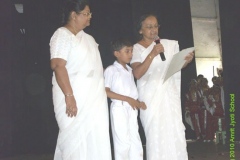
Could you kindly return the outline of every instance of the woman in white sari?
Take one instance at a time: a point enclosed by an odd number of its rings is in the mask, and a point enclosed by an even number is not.
[[[50,40],[51,66],[54,72],[52,81],[53,87],[53,99],[55,115],[59,128],[59,133],[55,153],[54,160],[111,160],[111,152],[109,134],[108,109],[107,104],[107,99],[104,84],[103,73],[103,69],[98,46],[93,37],[83,31],[84,28],[90,25],[91,13],[88,3],[82,0],[70,0],[65,6],[65,25],[57,29]]]
[[[141,110],[140,115],[141,121],[145,132],[146,142],[147,160],[187,160],[188,158],[186,147],[185,132],[185,128],[182,122],[182,117],[180,97],[180,91],[181,73],[177,72],[164,83],[163,82],[163,76],[171,59],[174,54],[179,52],[178,41],[163,39],[157,44],[154,42],[155,38],[158,34],[159,25],[156,16],[150,14],[148,15],[143,15],[138,22],[137,30],[141,37],[139,41],[133,46],[133,57],[131,63],[134,75],[137,80],[137,85],[139,93],[139,99],[147,104],[147,110]],[[193,53],[189,53],[186,59],[185,67],[193,58]],[[163,62],[158,54],[164,52],[166,59]]]

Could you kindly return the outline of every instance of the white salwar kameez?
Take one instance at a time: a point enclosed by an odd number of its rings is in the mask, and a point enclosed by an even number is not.
[[[54,34],[51,39],[50,44],[51,59],[54,58],[61,58],[67,61],[66,68],[68,72],[70,82],[74,95],[78,109],[77,117],[68,117],[66,113],[66,108],[65,97],[60,88],[56,80],[55,73],[53,76],[52,84],[54,109],[56,118],[59,128],[59,132],[54,160],[111,160],[111,153],[109,135],[109,127],[108,112],[107,99],[105,91],[103,75],[103,69],[98,46],[93,37],[87,34],[83,31],[81,31],[75,36],[70,31],[63,27],[60,27]]]
[[[145,74],[137,81],[137,85],[139,93],[139,100],[145,102],[147,106],[147,110],[141,110],[140,115],[141,121],[145,132],[146,138],[146,142],[147,160],[186,160],[188,159],[186,147],[185,132],[185,128],[182,122],[182,115],[180,97],[180,92],[181,72],[177,72],[172,76],[163,84],[163,77],[169,63],[175,53],[179,52],[179,46],[177,41],[162,39],[161,42],[164,47],[164,53],[166,58],[166,62],[161,60],[160,56],[156,56],[153,60],[149,68]],[[147,49],[139,44],[135,44],[133,48],[133,57],[131,63],[138,62],[143,62],[152,49],[156,42],[153,42]]]

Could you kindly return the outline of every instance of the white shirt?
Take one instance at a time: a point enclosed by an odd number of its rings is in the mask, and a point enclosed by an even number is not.
[[[113,65],[108,66],[104,72],[105,82],[105,87],[111,88],[110,89],[111,91],[116,93],[119,94],[130,97],[134,99],[136,99],[138,98],[138,94],[136,86],[132,72],[132,68],[127,65],[126,64],[127,70],[120,64],[116,61],[113,64]],[[123,102],[115,99],[111,99],[113,103],[114,102]]]

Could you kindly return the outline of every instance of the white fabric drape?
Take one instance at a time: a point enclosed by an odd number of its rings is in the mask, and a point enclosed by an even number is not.
[[[55,79],[55,75],[53,75],[53,99],[55,115],[59,128],[59,132],[54,160],[110,160],[111,158],[109,135],[109,130],[108,113],[107,100],[104,86],[103,69],[99,51],[98,49],[98,45],[92,37],[83,31],[79,32],[76,36],[72,35],[66,28],[62,27],[55,32],[50,42],[51,52],[51,58],[64,58],[67,62],[66,67],[68,72],[71,85],[76,101],[78,109],[77,116],[73,118],[67,117],[65,111],[66,109],[65,98]]]
[[[185,128],[182,122],[182,115],[180,97],[180,92],[181,72],[177,72],[172,76],[163,84],[163,77],[169,63],[175,53],[179,52],[179,47],[177,41],[166,40],[164,39],[160,41],[164,47],[164,53],[166,58],[166,62],[161,60],[160,56],[155,57],[145,75],[138,80],[137,85],[139,93],[139,99],[145,102],[147,106],[147,110],[140,110],[140,116],[141,120],[146,136],[146,140],[147,160],[188,160],[187,156],[185,134]],[[134,44],[133,55],[133,59],[130,63],[136,63],[140,53],[142,63],[144,60],[151,51],[155,44],[154,42],[147,48],[145,48],[139,44]]]

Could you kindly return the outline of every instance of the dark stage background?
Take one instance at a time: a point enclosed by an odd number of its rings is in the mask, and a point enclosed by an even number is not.
[[[0,62],[0,111],[0,157],[11,155],[30,153],[53,153],[55,148],[58,131],[58,127],[55,118],[53,108],[51,93],[51,79],[52,73],[49,63],[49,42],[50,38],[54,32],[61,24],[61,5],[64,0],[36,0],[32,1],[28,0],[0,0],[1,19]],[[160,29],[160,37],[163,38],[178,40],[181,49],[193,46],[193,40],[190,10],[190,5],[188,0],[181,1],[177,0],[90,0],[91,4],[90,6],[93,16],[90,27],[86,28],[85,31],[93,36],[99,45],[104,68],[113,63],[113,58],[110,52],[110,42],[112,38],[124,35],[129,37],[134,41],[134,19],[143,13],[151,11],[159,17]],[[237,84],[236,76],[239,66],[235,58],[229,59],[236,63],[229,65],[228,56],[236,57],[237,53],[237,39],[232,39],[229,37],[234,36],[233,30],[229,36],[229,30],[237,29],[233,15],[235,10],[227,14],[228,10],[235,9],[233,4],[229,4],[231,5],[220,12],[223,17],[223,40],[224,62],[224,75],[226,91],[226,96],[230,92],[234,92],[239,98],[239,92],[235,91],[239,83],[239,76]],[[187,90],[190,79],[196,77],[195,61],[182,71],[182,101],[184,101],[184,94]],[[18,14],[14,7],[14,3],[23,3],[24,7],[24,14]],[[194,134],[186,124],[186,138],[194,138]],[[144,134],[140,124],[140,133],[144,144],[145,142]],[[232,83],[236,83],[235,87],[228,88]],[[223,2],[220,6],[225,6],[228,2]],[[20,29],[25,29],[25,33],[20,31]],[[234,46],[229,44],[235,44]]]
[[[230,140],[240,141],[240,139],[240,100],[240,54],[239,56],[240,50],[240,44],[239,46],[240,38],[240,34],[239,30],[240,26],[240,11],[239,9],[240,5],[240,1],[236,0],[230,1],[219,0],[220,10],[221,34],[222,47],[223,59],[223,74],[224,84],[225,106],[226,117],[227,131],[227,140],[230,141],[230,147],[232,142]],[[236,123],[234,126],[229,124],[234,124],[234,120]],[[234,95],[234,98],[231,98],[231,95]],[[230,130],[235,130],[234,132],[230,132]]]

